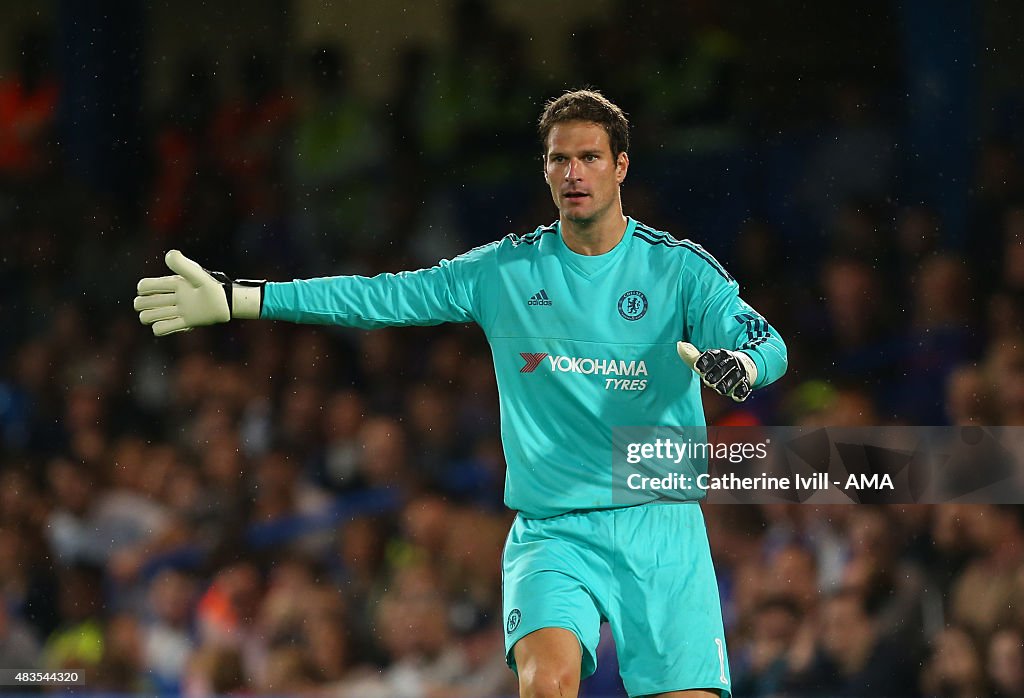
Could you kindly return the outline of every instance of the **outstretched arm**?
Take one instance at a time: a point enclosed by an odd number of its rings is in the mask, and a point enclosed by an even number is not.
[[[480,311],[475,290],[479,276],[487,272],[488,258],[486,247],[477,249],[451,260],[443,260],[433,268],[371,277],[341,276],[277,283],[258,281],[233,281],[221,272],[210,272],[174,249],[166,254],[166,262],[175,275],[141,279],[134,306],[144,324],[152,325],[154,334],[160,336],[201,326],[226,322],[233,318],[248,319],[265,318],[317,324],[336,324],[369,329],[386,326],[438,324],[444,322],[479,321]]]

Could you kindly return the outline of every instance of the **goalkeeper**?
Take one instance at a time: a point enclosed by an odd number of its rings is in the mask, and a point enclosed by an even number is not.
[[[646,226],[623,214],[620,189],[628,170],[628,122],[622,111],[597,91],[570,91],[547,104],[539,122],[544,174],[559,215],[557,222],[521,236],[510,235],[428,269],[372,277],[343,276],[278,283],[231,280],[171,250],[165,259],[174,275],[140,280],[135,308],[157,336],[233,319],[268,319],[369,328],[476,321],[491,345],[499,392],[502,436],[508,468],[504,502],[518,512],[503,554],[503,595],[507,661],[519,676],[521,696],[577,696],[580,680],[595,671],[600,622],[609,622],[616,641],[624,685],[631,696],[731,695],[719,597],[702,515],[697,503],[649,503],[621,508],[613,502],[611,429],[620,425],[704,425],[700,383],[739,402],[782,375],[787,367],[786,348],[778,333],[738,295],[738,284],[703,247]]]

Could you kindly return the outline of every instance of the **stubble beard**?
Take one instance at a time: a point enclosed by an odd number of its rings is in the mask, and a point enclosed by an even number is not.
[[[611,201],[602,208],[594,211],[587,215],[574,214],[571,210],[562,210],[561,213],[567,221],[572,223],[579,228],[585,229],[590,227],[605,217],[608,213],[615,201]]]

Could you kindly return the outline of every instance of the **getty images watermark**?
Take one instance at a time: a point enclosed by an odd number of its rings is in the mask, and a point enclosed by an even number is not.
[[[950,501],[1024,503],[1024,428],[883,427],[871,428],[725,427],[620,427],[613,430],[612,494],[615,504],[626,505],[655,501],[682,502],[700,500],[722,503],[808,502],[813,503],[937,503]]]

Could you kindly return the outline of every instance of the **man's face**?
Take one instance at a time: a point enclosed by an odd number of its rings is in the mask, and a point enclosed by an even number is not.
[[[556,207],[565,219],[583,224],[594,222],[619,204],[618,189],[628,170],[628,156],[623,152],[613,159],[608,135],[603,127],[593,122],[569,121],[556,124],[549,132],[545,157],[545,175]]]

